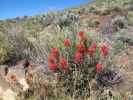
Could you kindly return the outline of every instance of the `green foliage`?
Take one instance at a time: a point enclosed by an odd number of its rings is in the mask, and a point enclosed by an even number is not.
[[[114,48],[118,50],[122,50],[126,49],[126,45],[121,41],[117,41],[119,42],[115,43]]]

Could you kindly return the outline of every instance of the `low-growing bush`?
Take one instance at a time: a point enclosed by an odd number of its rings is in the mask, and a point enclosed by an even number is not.
[[[64,11],[64,12],[56,15],[55,18],[54,23],[60,26],[60,28],[67,27],[73,23],[77,22],[78,20],[78,15],[73,13],[69,13],[66,11]]]
[[[12,55],[13,49],[13,44],[12,46],[11,41],[9,41],[8,37],[1,33],[0,36],[0,64],[4,64],[9,61],[10,57],[11,53]]]
[[[107,18],[109,19],[105,22],[103,23],[105,24],[100,25],[100,29],[101,33],[106,34],[111,34],[117,32],[118,32],[122,29],[125,29],[127,26],[127,21],[125,17],[123,16],[115,16],[115,18]]]

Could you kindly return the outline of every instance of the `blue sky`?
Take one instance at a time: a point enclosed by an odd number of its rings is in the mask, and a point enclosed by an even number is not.
[[[87,2],[92,1],[90,0],[0,0],[0,19],[3,19],[14,18],[18,16],[25,16],[25,15],[29,16],[38,14],[46,12],[52,10],[60,10],[65,8],[74,7]]]

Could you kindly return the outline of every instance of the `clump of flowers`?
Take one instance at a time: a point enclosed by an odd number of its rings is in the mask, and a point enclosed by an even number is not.
[[[101,72],[102,68],[103,65],[98,63],[97,65],[96,63],[96,72],[99,73]]]
[[[48,61],[50,69],[54,72],[56,71],[57,67],[57,61],[59,54],[59,50],[57,48],[53,48],[51,51],[51,54],[49,56]]]
[[[109,53],[109,48],[107,46],[103,45],[102,45],[100,49],[102,56],[106,57]]]
[[[93,57],[96,52],[97,45],[95,43],[91,45],[88,49],[88,53],[90,57]]]
[[[66,39],[63,41],[65,49],[62,49],[60,52],[58,48],[52,48],[48,58],[48,63],[51,70],[52,71],[57,74],[58,74],[59,79],[60,77],[59,83],[64,84],[61,86],[65,87],[65,92],[72,96],[75,95],[75,97],[84,97],[89,96],[90,89],[88,85],[89,85],[90,80],[95,77],[95,75],[100,73],[103,69],[103,65],[100,63],[98,63],[100,57],[100,53],[103,57],[108,56],[109,52],[109,48],[108,47],[104,45],[102,46],[98,46],[96,42],[92,41],[94,40],[86,34],[84,34],[86,33],[82,31],[77,34],[66,34],[68,35]],[[95,56],[99,55],[98,57]],[[77,38],[72,38],[75,37]]]
[[[74,63],[76,64],[81,63],[79,64],[83,64],[83,54],[80,52],[76,52],[74,56]]]
[[[78,34],[78,36],[80,41],[84,41],[87,40],[87,35],[82,31],[81,30]]]
[[[68,68],[68,64],[66,59],[64,58],[60,58],[60,65],[62,70],[67,70]]]

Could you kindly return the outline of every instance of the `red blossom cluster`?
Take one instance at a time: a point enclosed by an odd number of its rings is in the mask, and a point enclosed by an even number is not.
[[[67,70],[68,66],[67,60],[65,58],[61,58],[60,61],[60,63],[62,70],[65,70],[63,71]]]
[[[103,65],[98,63],[97,65],[96,63],[96,71],[97,73],[101,72],[102,68]]]
[[[64,45],[67,46],[71,46],[72,43],[70,39],[65,39],[64,41]]]
[[[52,71],[55,72],[57,68],[57,59],[59,56],[59,50],[57,48],[53,48],[51,51],[51,52],[48,59],[49,66]]]
[[[87,40],[87,35],[82,31],[80,31],[78,35],[80,41],[84,41]]]
[[[62,70],[66,71],[68,67],[67,60],[64,58],[63,57],[59,59],[59,50],[57,48],[53,48],[51,51],[50,55],[49,53],[48,63],[50,68],[54,73],[57,69],[58,65],[60,65]]]
[[[80,52],[76,52],[74,58],[74,62],[77,63],[83,64],[83,54]]]
[[[106,46],[105,45],[98,47],[96,43],[90,43],[92,44],[88,47],[87,47],[85,42],[87,42],[87,38],[88,39],[86,34],[82,31],[78,33],[78,36],[80,43],[75,46],[76,47],[76,51],[73,56],[74,58],[73,57],[73,62],[76,64],[83,64],[84,62],[84,55],[89,55],[87,56],[91,58],[95,57],[96,51],[97,49],[100,50],[101,55],[104,57],[106,57],[109,53],[109,48]],[[48,60],[50,69],[54,72],[56,71],[58,66],[60,66],[60,70],[61,68],[64,72],[65,71],[69,69],[68,60],[64,57],[60,57],[59,52],[60,51],[56,48],[53,48],[51,51],[50,56],[49,54],[49,58]],[[65,39],[64,42],[64,46],[68,48],[68,47],[72,46],[72,42],[74,42],[70,39]],[[96,72],[99,73],[102,69],[102,64],[97,64],[96,67]]]
[[[85,44],[77,44],[77,51],[81,53],[84,53],[86,49],[84,45]]]
[[[91,45],[88,49],[88,53],[90,57],[93,57],[96,51],[97,45],[95,43]]]
[[[106,57],[109,53],[109,48],[107,46],[103,45],[102,47],[101,45],[100,51],[102,55],[102,56]]]

